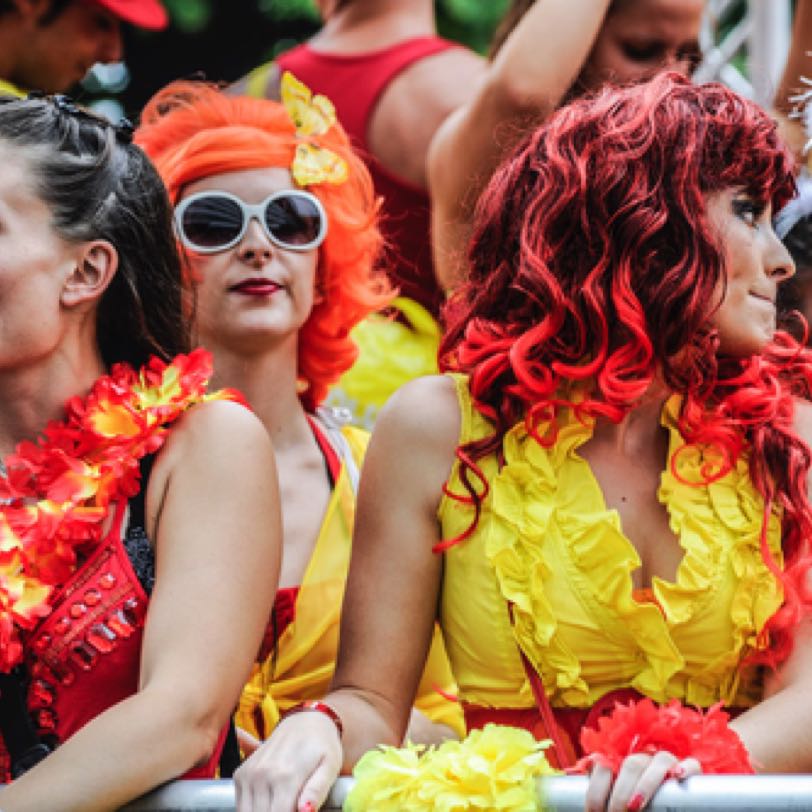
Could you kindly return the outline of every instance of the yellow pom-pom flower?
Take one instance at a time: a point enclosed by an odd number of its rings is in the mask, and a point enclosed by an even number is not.
[[[420,755],[424,747],[408,743],[402,748],[384,746],[368,752],[358,762],[353,772],[355,782],[343,805],[344,812],[416,812],[422,808],[417,799],[421,773],[421,762]]]
[[[526,730],[496,725],[487,725],[481,730],[473,731],[464,741],[447,741],[437,748],[429,748],[420,756],[420,749],[410,744],[405,748],[381,748],[364,755],[354,771],[355,783],[344,806],[344,812],[393,812],[397,810],[435,810],[439,812],[462,812],[466,810],[499,810],[503,812],[536,812],[542,808],[535,783],[538,776],[559,774],[549,764],[544,753],[550,742],[538,742]]]

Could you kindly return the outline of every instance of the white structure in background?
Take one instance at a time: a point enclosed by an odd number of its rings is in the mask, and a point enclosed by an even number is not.
[[[707,9],[700,42],[704,56],[703,61],[695,75],[697,82],[720,80],[735,90],[763,105],[769,104],[780,81],[790,43],[791,27],[791,0],[747,0],[745,13],[741,21],[730,30],[722,41],[718,37],[719,23],[737,6],[741,5],[741,0],[707,0]],[[743,50],[747,55],[747,76],[743,75],[730,61]]]

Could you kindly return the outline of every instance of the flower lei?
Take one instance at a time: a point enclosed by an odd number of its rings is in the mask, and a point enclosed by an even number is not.
[[[462,741],[447,741],[435,748],[409,744],[402,748],[382,746],[363,755],[353,771],[355,782],[344,803],[343,812],[424,812],[429,809],[439,812],[461,812],[465,810],[499,810],[503,812],[534,812],[541,809],[536,777],[561,774],[550,766],[543,751],[551,742],[537,742],[527,730],[491,724],[480,730],[474,730]]]
[[[229,389],[208,396],[205,390],[212,371],[211,355],[201,348],[187,355],[178,355],[170,365],[154,357],[138,373],[126,364],[114,364],[110,374],[97,379],[86,398],[73,397],[66,405],[66,419],[50,422],[37,442],[22,441],[5,461],[7,476],[0,481],[0,672],[9,672],[23,657],[22,635],[52,611],[48,601],[54,589],[66,581],[77,568],[77,552],[86,555],[102,540],[103,523],[111,503],[134,496],[139,490],[139,459],[160,449],[166,438],[169,424],[194,403],[215,399],[243,400],[239,394]]]
[[[704,774],[753,774],[754,770],[747,751],[739,736],[729,725],[729,715],[721,709],[721,702],[704,711],[684,706],[676,699],[660,707],[647,698],[625,705],[618,703],[610,716],[599,718],[597,729],[584,728],[581,734],[581,743],[585,752],[590,754],[578,762],[574,772],[587,772],[593,764],[601,764],[617,774],[624,759],[632,753],[654,754],[658,751],[668,751],[680,760],[691,757],[699,761]]]

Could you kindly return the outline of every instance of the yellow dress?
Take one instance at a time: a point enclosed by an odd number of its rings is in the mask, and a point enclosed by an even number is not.
[[[478,461],[490,485],[475,534],[446,552],[440,621],[461,700],[491,708],[532,708],[534,701],[517,646],[539,674],[553,707],[588,708],[609,691],[632,688],[660,703],[673,698],[704,708],[718,701],[745,708],[759,700],[760,687],[756,671],[739,668],[744,657],[760,646],[759,632],[783,600],[780,585],[764,564],[759,548],[763,502],[749,479],[746,454],[741,456],[733,470],[715,484],[697,484],[703,452],[692,450],[676,457],[679,479],[670,470],[676,451],[685,445],[676,426],[678,399],[668,400],[661,421],[670,433],[669,454],[658,492],[684,553],[674,584],[655,577],[652,587],[656,603],[636,602],[630,573],[641,565],[638,553],[622,531],[616,510],[607,509],[598,482],[578,450],[593,431],[569,413],[562,416],[559,438],[553,448],[544,449],[518,424],[504,436],[502,468],[493,456]],[[472,406],[466,377],[454,375],[462,417],[461,442],[490,435],[493,428]],[[438,510],[444,538],[453,538],[471,525],[472,508],[444,496]],[[781,564],[780,517],[776,511],[768,522],[768,543],[774,557]],[[456,463],[448,484],[453,493],[465,494]],[[514,604],[514,625],[509,620],[507,603]]]
[[[441,335],[439,324],[425,308],[414,300],[404,297],[397,297],[389,307],[398,313],[398,317],[375,313],[360,322],[352,331],[352,336],[359,348],[359,356],[353,365],[330,391],[327,401],[331,406],[350,409],[355,423],[371,429],[380,410],[389,398],[398,388],[414,378],[438,373],[437,356]]]
[[[334,669],[337,651],[340,611],[348,567],[355,508],[354,466],[344,459],[323,520],[320,532],[296,599],[295,618],[279,637],[276,654],[270,654],[264,662],[256,663],[241,696],[235,718],[236,725],[260,739],[269,735],[279,720],[281,713],[302,701],[321,698],[327,693]],[[460,705],[442,696],[438,689],[453,696],[456,692],[441,637],[437,629],[414,705],[433,721],[448,725],[461,735],[465,732]],[[369,439],[366,431],[345,426],[341,431],[356,465],[360,466]]]

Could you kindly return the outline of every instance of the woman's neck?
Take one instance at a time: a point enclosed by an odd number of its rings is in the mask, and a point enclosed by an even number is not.
[[[302,441],[312,442],[312,433],[306,420],[306,413],[297,392],[297,358],[295,353],[281,347],[273,349],[262,355],[247,356],[222,348],[212,348],[214,359],[214,374],[211,388],[231,387],[240,390],[268,432],[278,453]]]
[[[662,380],[655,378],[651,383],[639,402],[617,423],[600,417],[596,422],[593,433],[593,440],[612,444],[621,454],[633,455],[650,446],[662,432],[661,419],[663,405],[672,393]]]
[[[41,363],[29,364],[15,369],[0,369],[0,457],[5,457],[23,440],[33,440],[41,433],[49,421],[63,419],[65,405],[73,396],[85,396],[96,380],[106,372],[101,357],[95,349],[71,353],[63,350]]]
[[[318,50],[341,54],[353,54],[382,49],[411,38],[436,34],[433,4],[428,0],[354,0],[340,8],[328,17],[322,28],[309,42]]]

